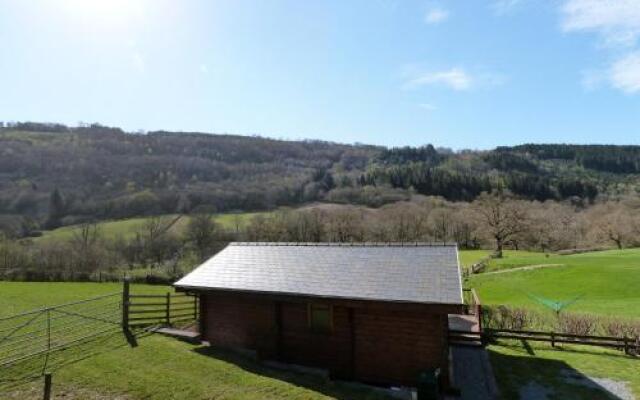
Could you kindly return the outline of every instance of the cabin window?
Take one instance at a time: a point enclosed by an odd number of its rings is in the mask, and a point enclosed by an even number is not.
[[[309,304],[309,325],[312,332],[317,333],[327,334],[331,332],[332,326],[332,313],[331,306],[322,304]]]

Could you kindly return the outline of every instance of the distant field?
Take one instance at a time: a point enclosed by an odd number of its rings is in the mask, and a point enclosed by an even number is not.
[[[127,239],[133,237],[137,230],[141,229],[144,225],[151,217],[139,217],[122,220],[106,221],[98,223],[99,229],[103,237],[112,239],[117,237],[121,237]],[[245,225],[253,218],[259,215],[266,215],[270,212],[248,212],[244,213],[233,213],[219,214],[214,216],[214,220],[226,229],[232,230]],[[53,230],[43,232],[43,236],[35,239],[37,242],[52,240],[70,240],[78,229],[78,226],[67,226]],[[190,216],[183,216],[172,226],[171,231],[177,233],[183,232],[189,221]],[[178,215],[166,215],[162,217],[173,219]]]
[[[529,295],[540,296],[558,301],[568,300],[578,296],[583,296],[573,305],[569,307],[570,311],[591,313],[614,316],[640,317],[640,249],[604,251],[564,256],[529,253],[511,253],[501,260],[493,260],[488,271],[494,271],[522,267],[535,267],[529,270],[516,270],[500,273],[487,273],[470,276],[466,285],[478,289],[482,302],[488,304],[504,304],[517,306],[542,307]]]
[[[493,269],[506,268],[513,264],[522,263],[526,265],[528,259],[532,257],[540,257],[542,253],[530,252],[526,251],[504,250],[502,259],[494,259],[490,261],[489,269]],[[477,262],[490,255],[493,252],[490,250],[459,250],[460,262],[463,267],[468,267]]]
[[[193,345],[174,339],[155,335],[139,338],[137,348],[129,347],[121,333],[116,332],[89,344],[55,353],[49,361],[49,365],[64,365],[53,370],[54,398],[62,398],[70,400],[171,400],[180,399],[275,400],[282,399],[305,400],[345,399],[356,400],[384,400],[390,398],[377,391],[324,380],[320,377],[272,370],[240,356],[199,345]],[[0,282],[0,316],[44,306],[68,302],[120,290],[120,284],[74,283],[22,283]],[[32,384],[3,391],[3,376],[11,378],[11,371],[2,370],[0,376],[0,400],[42,400],[42,387],[41,378]],[[132,285],[132,292],[143,293],[165,292],[168,288],[159,286]],[[42,371],[36,368],[34,373],[38,374]]]

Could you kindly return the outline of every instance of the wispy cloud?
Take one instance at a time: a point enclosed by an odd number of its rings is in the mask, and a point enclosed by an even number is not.
[[[448,70],[431,72],[423,72],[410,79],[404,86],[408,88],[412,88],[429,85],[443,85],[457,91],[462,91],[470,89],[473,84],[473,79],[463,68],[455,67]]]
[[[582,31],[589,31],[598,33],[606,46],[614,45],[631,46],[635,45],[640,34],[640,0],[617,0],[613,1],[591,0],[567,0],[562,8],[562,27],[565,32]]]
[[[449,18],[450,14],[448,10],[439,7],[435,7],[430,9],[425,16],[425,23],[432,25],[438,24],[445,21]]]
[[[561,9],[561,26],[564,32],[585,32],[597,35],[602,50],[608,50],[615,60],[607,67],[596,70],[582,71],[582,84],[585,89],[592,90],[606,83],[614,88],[630,94],[640,93],[640,51],[636,48],[640,37],[640,0],[619,0],[613,1],[591,0],[566,0]]]
[[[615,62],[611,67],[608,74],[612,86],[627,93],[631,94],[640,92],[640,50],[627,55]]]
[[[426,111],[430,111],[429,112],[437,110],[437,107],[434,105],[430,103],[420,103],[419,102],[418,107]]]
[[[503,75],[494,73],[489,73],[480,71],[470,72],[464,68],[458,66],[443,70],[429,70],[419,69],[415,66],[411,66],[405,74],[406,79],[403,88],[406,89],[414,89],[427,86],[436,86],[445,87],[455,91],[467,91],[478,88],[484,88],[502,85],[507,81],[507,77]]]

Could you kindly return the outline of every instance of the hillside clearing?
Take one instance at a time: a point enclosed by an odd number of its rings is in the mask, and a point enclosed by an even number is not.
[[[135,236],[136,231],[142,229],[147,222],[154,217],[139,217],[127,219],[97,222],[98,230],[104,238],[109,239],[117,239],[115,238],[129,239]],[[262,215],[267,215],[271,212],[259,212],[227,213],[214,215],[213,219],[225,229],[230,230],[235,230],[244,227],[252,218]],[[78,226],[72,225],[59,228],[49,231],[44,231],[42,236],[34,239],[37,242],[43,242],[53,240],[70,240],[78,230]],[[183,233],[191,217],[184,215],[168,230],[173,233],[179,234]],[[177,218],[178,214],[169,214],[161,216],[170,220]]]

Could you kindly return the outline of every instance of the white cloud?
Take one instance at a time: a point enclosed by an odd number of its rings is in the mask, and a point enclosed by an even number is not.
[[[428,11],[425,17],[425,23],[432,25],[437,24],[443,22],[449,18],[450,13],[446,10],[442,8],[432,8],[432,9]]]
[[[430,103],[419,103],[418,106],[419,107],[424,110],[429,111],[433,111],[437,110],[437,107],[434,105]]]
[[[416,87],[430,85],[438,85],[438,84],[446,86],[454,90],[461,91],[467,90],[471,88],[473,83],[472,77],[461,68],[456,67],[445,71],[433,72],[425,72],[418,75],[409,81],[405,86],[409,87]]]
[[[600,35],[605,45],[614,45],[631,46],[635,44],[640,34],[640,0],[617,0],[613,1],[593,0],[567,0],[562,8],[563,19],[562,24],[563,30],[567,32],[578,31],[596,32]]]
[[[456,91],[467,91],[472,89],[492,87],[503,85],[508,80],[506,76],[499,74],[486,72],[481,70],[471,73],[461,67],[454,67],[446,70],[436,71],[426,71],[414,65],[411,65],[406,68],[405,76],[407,79],[403,87],[405,89],[413,89],[425,86],[443,86]]]
[[[640,51],[631,53],[615,62],[611,67],[609,71],[609,79],[612,86],[629,94],[640,92]]]
[[[585,89],[592,90],[606,82],[614,88],[630,94],[640,93],[640,52],[636,47],[640,38],[640,0],[617,0],[613,1],[595,0],[566,0],[561,8],[562,16],[561,27],[566,32],[589,32],[597,35],[603,48],[615,48],[611,55],[616,56],[616,60],[607,67],[599,70],[582,71],[582,84]]]

